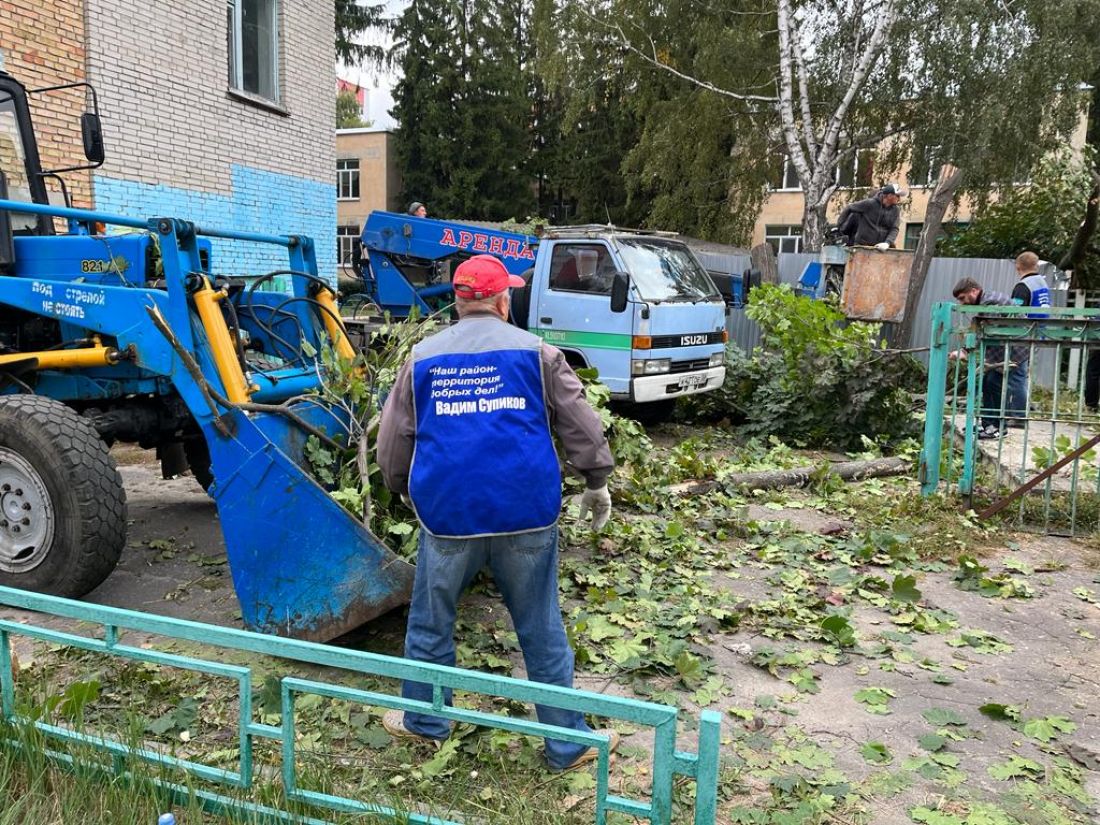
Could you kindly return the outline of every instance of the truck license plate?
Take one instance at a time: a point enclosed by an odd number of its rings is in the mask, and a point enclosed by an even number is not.
[[[705,386],[708,380],[708,375],[688,375],[681,377],[677,385],[679,389],[684,390],[697,388]]]

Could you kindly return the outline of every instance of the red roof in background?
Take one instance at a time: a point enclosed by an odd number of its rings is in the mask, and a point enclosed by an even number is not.
[[[365,92],[364,88],[357,84],[338,78],[337,79],[337,92],[351,92],[355,95],[358,102],[361,107],[365,104]]]

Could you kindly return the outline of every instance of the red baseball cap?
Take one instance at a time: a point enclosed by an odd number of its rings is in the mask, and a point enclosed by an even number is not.
[[[452,281],[454,290],[458,297],[469,299],[477,299],[486,298],[502,292],[506,289],[526,286],[522,278],[510,274],[502,262],[492,255],[483,254],[471,257],[456,268]]]

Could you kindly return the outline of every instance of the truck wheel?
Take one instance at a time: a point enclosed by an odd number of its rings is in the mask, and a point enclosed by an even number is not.
[[[204,437],[200,435],[196,438],[188,438],[183,441],[184,452],[194,478],[200,485],[207,492],[213,482],[213,475],[211,471],[211,461],[207,444]]]
[[[126,501],[121,479],[105,445],[90,422],[60,402],[35,395],[0,396],[0,581],[2,585],[73,598],[81,597],[99,585],[115,568],[126,540]]]

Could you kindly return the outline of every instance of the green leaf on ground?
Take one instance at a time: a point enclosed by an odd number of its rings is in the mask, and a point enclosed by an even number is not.
[[[868,742],[863,745],[860,752],[864,759],[870,763],[875,764],[888,764],[893,760],[893,756],[884,744],[879,742]]]
[[[909,576],[899,575],[894,578],[891,588],[892,596],[896,601],[912,604],[919,602],[922,596],[921,591],[915,587],[916,579],[914,576]]]
[[[923,718],[931,724],[938,727],[951,726],[966,726],[967,720],[955,711],[950,709],[938,708],[929,708],[922,712]]]

